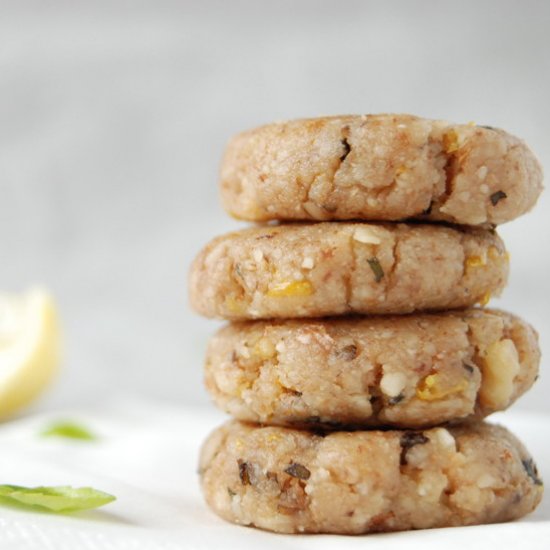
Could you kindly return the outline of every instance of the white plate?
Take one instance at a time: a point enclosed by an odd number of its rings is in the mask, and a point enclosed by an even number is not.
[[[156,404],[125,401],[100,414],[73,412],[28,418],[0,426],[0,483],[28,485],[59,485],[92,486],[116,495],[117,501],[100,510],[69,515],[55,515],[2,507],[0,511],[0,550],[169,550],[192,549],[202,550],[262,548],[262,550],[360,548],[392,550],[397,549],[448,550],[470,548],[484,548],[546,550],[550,549],[550,502],[546,497],[536,512],[521,521],[505,524],[352,537],[302,535],[296,536],[277,535],[225,523],[208,510],[202,500],[197,482],[196,467],[199,445],[208,432],[223,420],[223,416],[200,409],[176,409]],[[550,480],[550,417],[510,412],[493,418],[510,427],[525,443],[536,459],[543,477]],[[101,435],[100,441],[91,443],[39,437],[38,433],[54,418],[69,418],[83,423]]]

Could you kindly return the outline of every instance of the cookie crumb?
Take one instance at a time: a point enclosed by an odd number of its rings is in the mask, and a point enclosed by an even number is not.
[[[364,227],[360,227],[354,230],[353,239],[359,242],[367,244],[373,244],[377,245],[381,243],[381,239],[376,236],[371,230]]]

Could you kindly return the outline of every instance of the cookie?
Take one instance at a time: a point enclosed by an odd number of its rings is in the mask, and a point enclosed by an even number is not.
[[[422,310],[438,310],[471,306],[478,302],[485,303],[491,294],[498,294],[505,284],[508,272],[508,256],[500,239],[494,232],[478,229],[456,228],[423,224],[378,224],[325,222],[321,223],[256,227],[222,236],[212,241],[198,256],[192,266],[190,276],[190,301],[197,311],[207,317],[235,319],[314,317],[352,313],[375,314],[401,314]]]
[[[231,421],[212,433],[202,448],[199,469],[204,496],[210,507],[219,515],[229,521],[282,533],[326,533],[355,534],[502,522],[522,517],[533,510],[541,500],[543,489],[534,462],[520,442],[504,428],[482,423],[452,428],[435,428],[423,431],[369,431],[318,433],[278,427],[259,427]]]
[[[248,131],[236,136],[228,145],[221,168],[221,193],[224,206],[229,213],[237,218],[255,221],[280,220],[339,220],[352,219],[392,221],[414,218],[471,225],[498,224],[514,219],[533,207],[542,189],[542,169],[534,155],[521,140],[499,129],[471,124],[457,125],[405,115],[383,114],[358,116],[340,116],[276,123]]]
[[[499,311],[474,309],[449,313],[391,317],[351,318],[295,321],[261,321],[231,324],[221,329],[212,339],[208,348],[205,366],[206,387],[217,405],[237,419],[293,427],[351,427],[386,426],[417,428],[470,418],[482,418],[495,411],[505,409],[532,386],[537,376],[540,358],[537,334],[529,325],[513,315]]]

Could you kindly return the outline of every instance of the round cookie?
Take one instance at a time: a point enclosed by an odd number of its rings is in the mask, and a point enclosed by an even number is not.
[[[211,434],[202,449],[199,468],[204,496],[210,507],[225,520],[282,533],[326,533],[355,534],[502,522],[522,517],[533,510],[541,500],[543,489],[534,463],[520,442],[504,428],[483,423],[453,428],[435,428],[423,431],[360,431],[323,434],[278,427],[259,427],[231,421]]]
[[[190,302],[198,312],[208,317],[218,317],[234,320],[269,318],[315,317],[351,313],[376,314],[401,314],[422,310],[437,310],[466,307],[487,302],[491,294],[498,294],[506,283],[508,271],[508,256],[498,235],[487,230],[416,224],[378,224],[325,222],[321,223],[256,227],[215,238],[198,256],[190,269]]]
[[[392,317],[352,318],[294,321],[262,321],[231,324],[221,329],[210,341],[206,357],[205,370],[206,387],[218,406],[239,420],[295,427],[348,427],[393,426],[409,428],[426,427],[467,418],[481,418],[497,410],[504,410],[532,386],[537,376],[540,358],[537,334],[529,325],[513,315],[498,311],[473,309],[449,313]]]
[[[326,117],[271,124],[239,134],[228,145],[221,167],[221,195],[225,209],[235,217],[252,221],[353,219],[394,221],[410,218],[474,225],[503,223],[524,214],[534,205],[542,189],[542,169],[534,155],[521,140],[499,129],[471,124],[459,125],[407,115],[382,114],[376,115]]]

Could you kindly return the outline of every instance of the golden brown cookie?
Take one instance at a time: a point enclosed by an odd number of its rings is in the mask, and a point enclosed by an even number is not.
[[[481,418],[497,410],[504,410],[532,386],[537,376],[540,358],[537,334],[529,325],[511,314],[494,310],[472,309],[448,313],[385,317],[349,318],[293,321],[263,321],[236,323],[225,326],[210,341],[206,357],[205,374],[206,387],[218,406],[239,420],[295,427],[349,427],[388,426],[412,428],[426,427],[469,418]]]
[[[252,221],[281,220],[324,220],[353,219],[391,221],[413,218],[472,225],[499,224],[516,218],[533,207],[542,189],[542,170],[534,155],[521,140],[499,129],[471,124],[459,125],[407,115],[382,114],[376,115],[326,117],[271,124],[239,134],[228,145],[221,168],[221,194],[225,209],[235,217]]]
[[[520,518],[535,509],[542,497],[542,483],[533,460],[519,441],[504,428],[483,423],[453,428],[435,428],[423,431],[368,431],[320,433],[277,427],[258,427],[231,421],[212,433],[202,448],[200,470],[203,493],[210,507],[225,520],[282,533],[326,533],[355,534],[501,522]]]
[[[199,255],[192,266],[190,276],[190,300],[195,309],[205,316],[238,320],[268,318],[314,317],[352,313],[375,314],[400,314],[423,310],[438,310],[471,306],[478,302],[485,303],[491,294],[499,294],[506,282],[508,271],[508,256],[500,239],[494,232],[479,229],[455,228],[425,224],[325,223],[256,227],[215,238]]]

